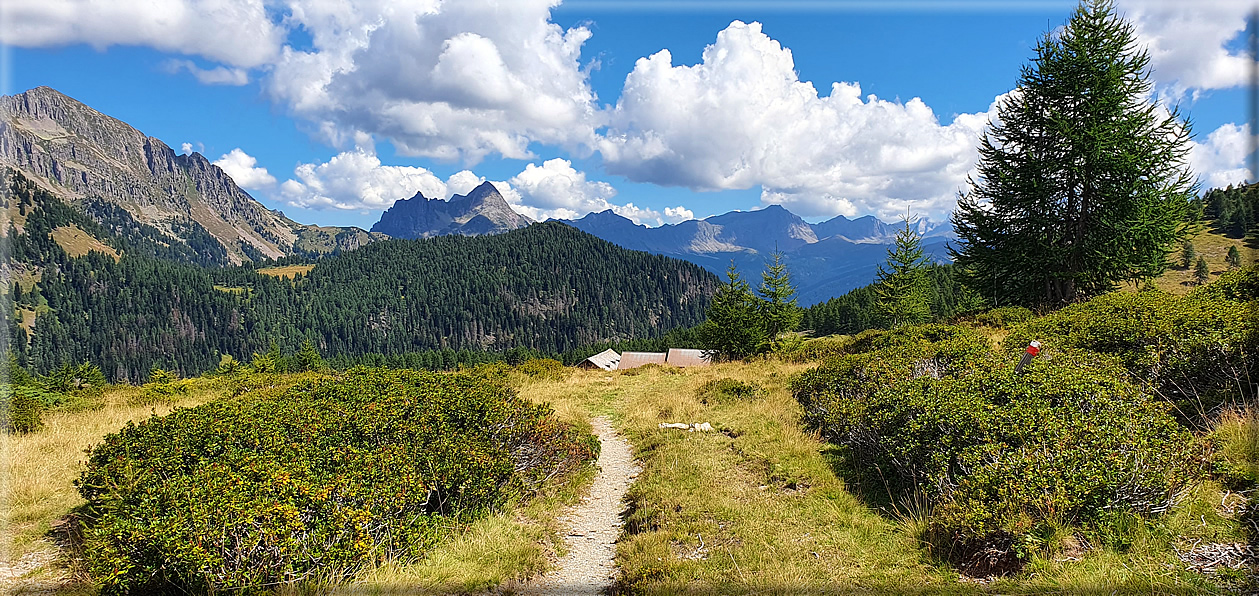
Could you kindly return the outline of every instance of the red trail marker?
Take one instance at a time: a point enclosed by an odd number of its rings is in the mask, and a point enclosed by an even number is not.
[[[1030,343],[1021,359],[1015,368],[1015,373],[1021,373],[1023,369],[1031,360],[1033,358],[1039,354],[1040,348],[1040,341],[1032,341]]]

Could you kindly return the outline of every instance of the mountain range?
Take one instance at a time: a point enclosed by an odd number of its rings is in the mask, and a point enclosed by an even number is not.
[[[17,170],[40,187],[85,212],[103,226],[154,255],[206,265],[223,265],[300,255],[311,256],[348,251],[388,237],[417,239],[448,235],[478,236],[505,232],[531,225],[530,219],[513,211],[497,188],[487,181],[466,194],[444,200],[419,194],[396,201],[368,232],[359,228],[301,224],[261,204],[241,188],[223,171],[197,152],[179,156],[166,144],[46,86],[0,98],[0,165]],[[622,247],[683,259],[722,275],[731,262],[755,286],[766,261],[775,250],[783,251],[802,305],[815,304],[871,282],[898,227],[869,216],[851,219],[842,216],[811,224],[779,205],[649,228],[607,210],[564,223]],[[950,226],[922,220],[915,224],[929,255],[938,261],[947,259],[946,243],[953,237]],[[15,212],[8,219],[20,227],[22,218]]]
[[[898,227],[871,216],[849,219],[841,215],[820,223],[810,224],[778,204],[754,211],[736,211],[699,220],[693,220],[651,228],[638,224],[609,210],[564,222],[598,237],[624,247],[687,260],[722,275],[732,262],[741,275],[756,287],[766,262],[775,250],[782,252],[797,289],[798,302],[806,307],[870,283],[874,278],[878,265],[886,260],[888,245],[892,243]],[[947,243],[955,238],[951,225],[922,219],[912,224],[923,240],[923,247],[931,259],[938,261],[947,261]]]

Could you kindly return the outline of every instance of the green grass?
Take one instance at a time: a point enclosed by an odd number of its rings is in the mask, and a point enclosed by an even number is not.
[[[1185,570],[1174,551],[1195,542],[1242,542],[1225,489],[1210,481],[1194,489],[1169,514],[1149,520],[1123,518],[1101,529],[1079,529],[1063,522],[1042,535],[1027,566],[1014,577],[982,582],[964,579],[921,539],[927,509],[911,499],[891,501],[877,478],[862,478],[847,454],[800,428],[801,410],[786,388],[788,380],[811,365],[767,360],[689,369],[653,368],[628,374],[578,370],[558,380],[536,380],[512,373],[522,395],[552,404],[561,419],[588,427],[591,416],[606,415],[631,443],[644,468],[627,496],[626,530],[618,545],[617,562],[625,576],[619,590],[631,594],[825,594],[869,593],[926,594],[999,593],[1014,594],[1217,593],[1209,579]],[[351,589],[373,594],[518,591],[522,580],[543,573],[564,549],[558,513],[578,499],[594,476],[589,469],[532,499],[463,527],[449,527],[447,539],[419,560],[387,561],[359,575]],[[82,450],[127,421],[149,416],[150,409],[131,405],[135,388],[110,390],[99,410],[57,413],[46,418],[49,428],[30,436],[5,438],[4,538],[11,561],[29,552],[54,550],[48,531],[81,501],[70,483],[80,468]],[[1221,420],[1215,441],[1229,458],[1259,464],[1259,415],[1246,413]],[[713,382],[725,379],[756,385],[763,390],[711,399]],[[661,422],[710,422],[718,431],[707,433],[658,428]],[[226,390],[206,383],[181,403],[191,404],[218,397]],[[81,576],[59,589],[65,593],[92,592]],[[67,573],[63,562],[39,570],[34,577],[49,577]]]
[[[1193,280],[1194,265],[1199,255],[1206,259],[1210,272],[1207,284],[1214,280],[1229,269],[1225,259],[1230,246],[1236,246],[1241,254],[1243,267],[1259,262],[1259,249],[1246,245],[1244,239],[1231,238],[1208,227],[1194,235],[1189,239],[1194,245],[1196,255],[1188,268],[1179,268],[1180,255],[1179,247],[1169,256],[1169,260],[1174,266],[1170,268],[1161,276],[1154,281],[1156,287],[1169,293],[1180,295],[1186,294],[1197,286]],[[1132,289],[1131,284],[1127,284],[1127,289]]]

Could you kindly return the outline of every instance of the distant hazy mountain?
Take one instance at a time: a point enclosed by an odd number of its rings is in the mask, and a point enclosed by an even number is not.
[[[688,260],[719,274],[724,273],[732,260],[742,275],[754,286],[758,284],[766,260],[776,248],[784,253],[802,305],[810,305],[870,283],[875,277],[877,265],[885,261],[888,247],[900,226],[883,222],[871,216],[850,220],[842,216],[812,225],[781,206],[773,205],[760,210],[730,213],[653,228],[639,225],[610,211],[595,213],[565,223],[620,246]],[[930,256],[939,261],[947,261],[946,243],[955,237],[949,224],[921,220],[913,224],[924,239],[924,247]]]
[[[378,238],[359,228],[309,226],[292,221],[278,211],[269,210],[236,185],[228,175],[200,154],[178,155],[164,143],[48,87],[40,87],[16,95],[0,97],[0,165],[12,167],[43,188],[92,215],[108,228],[150,230],[165,242],[188,246],[193,253],[209,254],[208,261],[238,263],[247,260],[353,249]]]
[[[465,195],[455,195],[448,200],[431,199],[418,192],[411,198],[398,200],[385,212],[371,230],[397,238],[416,239],[456,234],[467,236],[476,236],[500,233],[528,226],[532,221],[528,218],[514,212],[493,184],[486,181]]]

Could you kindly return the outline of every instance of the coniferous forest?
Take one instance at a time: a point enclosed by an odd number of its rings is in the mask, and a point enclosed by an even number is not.
[[[449,236],[420,241],[390,240],[317,261],[285,260],[286,265],[308,262],[314,267],[287,278],[259,273],[255,265],[222,268],[199,266],[194,258],[163,259],[160,245],[141,223],[130,227],[125,235],[39,189],[19,175],[11,176],[5,203],[20,223],[8,229],[15,283],[8,291],[20,316],[10,318],[9,338],[19,363],[41,374],[65,363],[93,362],[113,381],[142,381],[155,366],[191,375],[214,368],[226,354],[240,361],[271,350],[291,352],[308,340],[322,353],[353,363],[370,354],[419,354],[407,363],[441,369],[512,351],[557,355],[590,346],[662,337],[670,330],[698,325],[717,283],[715,277],[698,266],[670,258],[626,250],[559,223],[538,224],[512,233],[485,237]],[[120,254],[117,258],[96,250],[74,258],[53,239],[53,230],[73,225]]]

